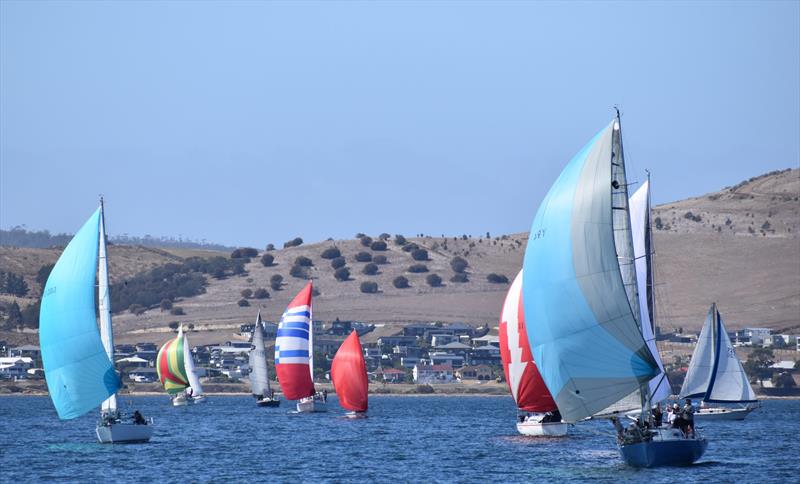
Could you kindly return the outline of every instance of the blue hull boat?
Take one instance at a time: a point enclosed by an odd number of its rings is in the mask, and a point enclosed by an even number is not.
[[[687,466],[693,464],[703,455],[709,442],[703,437],[693,438],[684,438],[679,432],[665,429],[661,429],[652,433],[653,440],[624,444],[620,445],[619,449],[624,462],[633,467],[638,467]]]

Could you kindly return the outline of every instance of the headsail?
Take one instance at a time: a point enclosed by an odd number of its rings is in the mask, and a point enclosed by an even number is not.
[[[183,333],[183,327],[181,326],[179,330],[179,337],[183,338],[183,346],[184,356],[183,360],[185,364],[185,372],[188,378],[189,384],[192,390],[192,397],[197,397],[204,394],[202,386],[196,372],[188,336]]]
[[[652,251],[650,225],[650,196],[648,179],[630,198],[630,205],[631,227],[637,278],[641,326],[642,334],[648,346],[658,365],[659,372],[649,383],[650,401],[659,402],[668,398],[671,393],[671,389],[657,348],[654,331],[655,316],[653,282]]]
[[[311,343],[312,321],[312,282],[310,281],[288,306],[281,318],[277,332],[275,348],[275,364],[277,376],[282,390],[286,398],[290,400],[297,400],[314,395],[315,391],[311,373],[311,362],[313,358],[313,351]]]
[[[507,383],[518,408],[525,411],[534,412],[548,412],[557,409],[556,405],[545,384],[533,359],[528,340],[525,323],[522,296],[522,289],[523,271],[521,270],[515,278],[508,292],[503,306],[499,328],[500,351]]]
[[[347,410],[359,412],[365,412],[368,407],[368,379],[363,352],[357,332],[354,330],[344,341],[338,350],[332,362],[331,371],[332,380],[341,406]]]
[[[267,396],[271,395],[267,370],[266,353],[263,334],[263,322],[259,311],[253,332],[252,345],[249,355],[249,365],[251,371],[249,377],[251,385],[251,391],[252,395]]]
[[[588,417],[628,395],[655,376],[658,366],[640,332],[636,285],[627,206],[627,194],[618,118],[594,137],[567,165],[541,204],[531,229],[524,262],[523,298],[529,343],[544,380],[565,421],[572,422]]]
[[[160,349],[157,356],[156,365],[158,376],[165,390],[170,394],[176,394],[181,392],[190,386],[185,363],[186,354],[183,334],[179,332],[179,335],[164,344]]]
[[[81,228],[67,246],[52,270],[44,288],[40,311],[40,347],[49,393],[60,419],[70,419],[78,417],[99,405],[118,390],[121,384],[99,334],[95,312],[95,287],[98,258],[101,210],[99,208]]]
[[[749,403],[757,401],[756,395],[736,354],[715,304],[712,304],[706,319],[691,360],[689,368],[680,393],[680,398],[702,398],[705,402],[718,403]]]

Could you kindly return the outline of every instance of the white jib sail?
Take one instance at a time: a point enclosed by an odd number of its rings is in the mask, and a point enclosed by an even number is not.
[[[187,336],[183,334],[184,340],[184,362],[187,375],[192,392],[192,396],[196,397],[204,394],[203,389],[198,377],[197,377],[191,351],[191,346]],[[180,332],[182,335],[183,331],[181,326]]]
[[[713,314],[715,310],[713,305],[711,309],[708,313],[693,353],[687,373],[680,392],[680,398],[684,398],[689,397],[693,398],[705,396],[707,390],[710,382],[714,359],[714,353],[713,349],[715,341],[714,334],[714,318]]]
[[[706,395],[705,400],[712,402],[755,402],[757,398],[739,359],[736,354],[721,318],[717,312],[718,325],[716,364],[716,371],[712,373],[712,379],[709,390]]]

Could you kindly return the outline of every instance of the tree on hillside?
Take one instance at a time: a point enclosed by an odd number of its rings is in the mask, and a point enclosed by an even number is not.
[[[772,374],[772,369],[770,368],[774,363],[774,355],[772,349],[768,348],[756,348],[749,354],[745,363],[744,364],[744,369],[750,377],[758,380],[761,387],[763,388],[763,380],[771,378]]]
[[[456,273],[458,274],[454,274],[450,279],[450,282],[459,283],[465,283],[469,282],[468,275],[465,273]]]
[[[469,264],[467,260],[459,256],[455,256],[450,262],[450,265],[453,271],[457,273],[464,273]]]
[[[432,287],[440,287],[442,284],[442,278],[437,274],[429,274],[426,278],[426,282]]]
[[[375,256],[374,256],[372,261],[376,264],[381,265],[388,264],[388,260],[386,256],[384,255],[377,255]]]
[[[427,261],[428,259],[428,254],[427,250],[423,249],[416,249],[411,252],[411,255],[414,260],[419,261]]]
[[[406,238],[402,235],[398,234],[396,235],[395,236],[394,243],[399,246],[404,246],[407,242]]]
[[[360,287],[360,291],[363,293],[377,293],[378,291],[378,284],[374,282],[368,282],[366,281],[361,283]]]
[[[408,272],[413,273],[423,273],[428,272],[428,267],[424,264],[413,264],[415,265],[411,265],[408,269]]]
[[[48,264],[42,266],[37,273],[36,281],[43,289],[49,276],[49,275],[53,268],[55,264]]]
[[[283,278],[280,274],[274,274],[270,279],[270,286],[273,290],[277,291],[281,290]]]
[[[303,239],[299,237],[297,237],[293,239],[284,243],[284,248],[288,248],[295,247],[299,246],[303,244]]]
[[[274,244],[270,243],[269,245],[268,243],[265,249],[267,251],[271,251],[275,250],[275,248]]]
[[[311,259],[307,257],[303,256],[300,256],[295,259],[294,264],[296,266],[310,267],[314,265]]]
[[[366,275],[376,275],[378,272],[378,266],[374,263],[367,263],[362,270],[362,273]]]
[[[160,309],[162,312],[171,310],[173,306],[173,302],[169,299],[162,299],[162,300],[160,304]]]
[[[253,296],[254,298],[259,299],[266,299],[270,297],[270,295],[268,291],[264,288],[259,288],[254,291]]]
[[[492,273],[487,275],[487,281],[493,283],[504,283],[502,284],[508,283],[508,279],[506,275]]]
[[[22,314],[19,306],[16,301],[12,301],[8,308],[8,312],[7,325],[10,328],[14,328],[22,324],[23,320]]]
[[[792,388],[797,386],[792,375],[788,372],[781,372],[781,373],[772,378],[773,385],[778,388]]]
[[[380,241],[375,241],[370,244],[370,246],[371,250],[376,251],[383,251],[387,250],[387,245],[385,241],[379,240]]]
[[[334,259],[341,256],[341,252],[338,248],[334,247],[330,247],[322,252],[321,257],[321,258],[326,259]]]
[[[178,306],[175,306],[171,308],[170,313],[172,315],[185,315],[185,312],[183,308]]]
[[[338,281],[346,281],[350,279],[350,272],[348,268],[346,267],[341,267],[335,271],[334,276]]]
[[[246,299],[251,298],[253,294],[253,292],[251,289],[247,288],[241,291],[241,296]]]
[[[305,266],[295,265],[290,269],[290,275],[293,277],[297,278],[306,279],[308,276],[307,269]]]
[[[263,266],[268,267],[272,266],[274,262],[274,256],[271,254],[264,254],[261,258],[261,262]]]
[[[371,262],[372,260],[372,256],[370,253],[366,252],[359,252],[355,257],[356,261],[361,262]]]
[[[372,244],[373,240],[371,237],[364,235],[366,236],[361,237],[360,240],[361,245],[365,247],[369,247]]]
[[[403,276],[398,276],[393,280],[393,284],[395,288],[402,289],[410,287],[409,282],[407,278]]]
[[[346,261],[344,257],[342,255],[331,260],[331,266],[334,270],[345,266],[346,265]]]
[[[177,321],[173,321],[168,324],[168,326],[169,328],[174,331],[178,330],[180,323]]]
[[[0,272],[0,293],[5,293],[20,297],[24,297],[29,292],[29,288],[23,277],[11,272]]]
[[[250,306],[250,303],[245,299],[240,299],[237,304],[241,307],[246,307]]]

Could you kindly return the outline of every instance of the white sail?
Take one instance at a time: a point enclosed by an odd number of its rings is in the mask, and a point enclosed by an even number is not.
[[[202,386],[196,374],[195,367],[191,351],[191,346],[188,339],[188,336],[184,335],[182,325],[179,331],[179,336],[183,335],[184,339],[184,343],[183,347],[184,353],[184,363],[187,375],[192,392],[192,397],[197,397],[204,394]]]
[[[249,356],[249,363],[251,372],[249,376],[251,385],[251,393],[255,395],[265,396],[269,396],[271,392],[270,390],[265,348],[263,334],[263,324],[259,311],[253,333],[252,346]]]
[[[671,393],[670,386],[664,370],[664,366],[657,348],[654,332],[654,323],[650,315],[655,316],[653,296],[653,273],[650,240],[650,212],[649,179],[630,197],[630,208],[631,224],[637,280],[641,328],[642,334],[659,367],[659,374],[649,381],[650,401],[659,402],[668,398]]]
[[[755,393],[737,356],[715,304],[712,304],[706,319],[691,360],[689,368],[680,394],[681,398],[702,398],[705,402],[726,403],[744,403],[757,401]]]
[[[112,324],[107,257],[107,244],[104,219],[104,211],[102,199],[101,200],[99,231],[98,270],[98,294],[101,341],[111,362],[114,363],[114,348]],[[115,392],[101,404],[101,413],[114,413],[117,409],[117,401]]]

